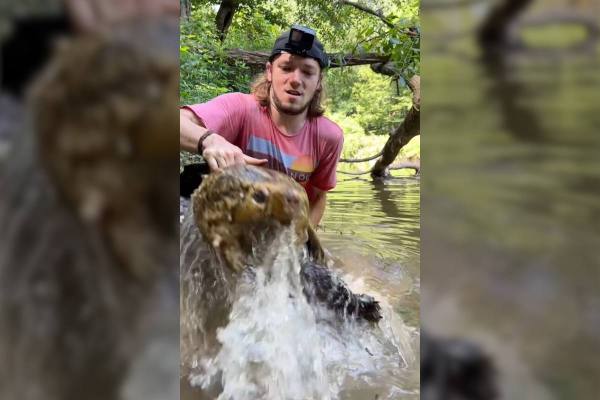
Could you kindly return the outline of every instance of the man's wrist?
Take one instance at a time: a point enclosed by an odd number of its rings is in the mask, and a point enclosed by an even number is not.
[[[198,154],[202,155],[204,148],[204,144],[205,140],[211,135],[216,133],[215,132],[210,130],[207,130],[206,132],[202,134],[198,141],[197,146],[197,150]]]

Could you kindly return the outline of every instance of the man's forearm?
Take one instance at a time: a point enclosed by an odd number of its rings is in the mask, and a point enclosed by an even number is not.
[[[313,227],[317,227],[321,220],[323,216],[325,210],[326,204],[326,192],[319,191],[316,196],[316,198],[310,206],[309,215],[309,219],[310,223]]]
[[[192,112],[186,109],[180,109],[180,150],[183,150],[194,153],[198,152],[197,148],[199,139],[207,130],[201,123],[201,121],[196,118]]]

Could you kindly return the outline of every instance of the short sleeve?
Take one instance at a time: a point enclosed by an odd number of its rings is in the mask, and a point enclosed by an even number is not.
[[[198,119],[199,118],[207,129],[214,131],[230,142],[235,144],[243,124],[245,112],[248,107],[247,95],[240,93],[227,93],[219,96],[205,103],[181,107],[192,111]]]
[[[313,172],[310,179],[310,183],[319,190],[326,191],[333,189],[336,185],[336,171],[339,158],[342,151],[344,140],[342,130],[335,124],[331,122],[325,127],[328,130],[322,136],[323,144],[323,149],[319,160],[317,166]]]

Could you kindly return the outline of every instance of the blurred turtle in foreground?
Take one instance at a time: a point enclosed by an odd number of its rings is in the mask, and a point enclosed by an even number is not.
[[[132,359],[139,349],[140,327],[158,280],[168,271],[176,256],[177,230],[176,212],[177,114],[173,112],[178,102],[177,21],[154,21],[121,27],[64,41],[32,88],[29,98],[31,124],[19,134],[0,178],[0,227],[0,355],[0,397],[4,400],[118,400]]]
[[[272,248],[283,229],[291,226],[294,230],[295,245],[299,250],[301,268],[300,272],[305,294],[310,302],[321,303],[343,315],[376,323],[381,317],[380,305],[371,296],[353,294],[345,283],[328,268],[326,257],[315,232],[308,222],[308,200],[304,188],[288,176],[278,172],[248,165],[236,165],[219,172],[208,175],[192,196],[194,219],[204,239],[231,270],[241,272],[247,268],[273,262],[267,259],[273,255]]]
[[[464,339],[450,339],[433,336],[424,330],[421,336],[421,398],[425,400],[436,400],[440,399],[457,400],[494,400],[500,397],[497,386],[497,373],[493,362],[490,357],[486,354],[474,343]]]

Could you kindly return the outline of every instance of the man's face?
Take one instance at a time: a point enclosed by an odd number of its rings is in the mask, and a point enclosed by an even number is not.
[[[267,63],[267,75],[268,79],[271,83],[271,89],[270,94],[272,102],[280,113],[291,115],[297,115],[303,113],[308,107],[317,90],[321,90],[321,74],[320,67],[317,61],[311,58],[307,58],[287,53],[283,53],[270,63]]]

